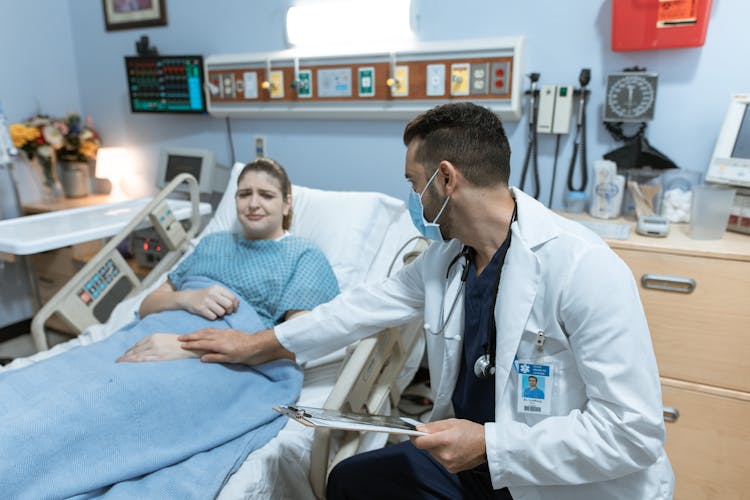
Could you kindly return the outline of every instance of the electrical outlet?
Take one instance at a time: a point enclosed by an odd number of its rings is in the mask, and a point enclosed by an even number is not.
[[[235,81],[233,73],[222,74],[222,97],[229,98],[235,98]]]
[[[553,123],[552,124],[552,133],[557,134],[568,134],[570,130],[570,125],[573,109],[573,103],[574,87],[571,85],[560,85],[556,87]]]
[[[254,138],[255,158],[263,158],[267,157],[266,144],[266,136],[255,136]]]
[[[477,94],[488,94],[488,63],[472,63],[470,68],[470,93],[474,95]]]
[[[552,133],[552,129],[554,113],[556,90],[556,86],[552,85],[543,85],[540,90],[539,97],[539,105],[537,119],[537,132],[544,133]]]

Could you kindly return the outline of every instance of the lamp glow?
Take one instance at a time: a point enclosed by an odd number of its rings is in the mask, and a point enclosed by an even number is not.
[[[132,153],[128,148],[122,147],[103,147],[98,150],[96,164],[96,177],[109,180],[112,186],[111,196],[118,197],[125,197],[121,187],[121,180],[124,173],[132,170],[134,163],[134,159]]]

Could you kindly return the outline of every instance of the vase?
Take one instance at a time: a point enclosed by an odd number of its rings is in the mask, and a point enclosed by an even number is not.
[[[89,165],[87,162],[75,161],[60,161],[62,186],[66,197],[71,198],[83,197],[88,195],[88,177]]]
[[[57,175],[56,166],[54,159],[49,157],[37,156],[35,163],[39,166],[40,174],[40,188],[42,201],[49,204],[54,202],[62,197],[62,190],[60,182]]]

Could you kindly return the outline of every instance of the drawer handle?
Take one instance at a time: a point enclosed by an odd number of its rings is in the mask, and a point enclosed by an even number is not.
[[[696,282],[691,278],[686,278],[674,276],[650,274],[644,274],[641,279],[641,283],[644,288],[689,294],[693,292],[696,286]]]
[[[680,414],[676,408],[672,407],[665,406],[663,409],[663,417],[664,421],[668,423],[672,423],[676,422],[679,418]]]

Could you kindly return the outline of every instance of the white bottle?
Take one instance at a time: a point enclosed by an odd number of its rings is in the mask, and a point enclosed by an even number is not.
[[[625,183],[625,177],[621,175],[617,175],[617,167],[616,163],[609,160],[596,160],[593,165],[594,177],[594,181],[592,185],[592,194],[590,208],[590,214],[595,217],[606,219],[614,218],[619,216],[623,197],[623,191]]]

